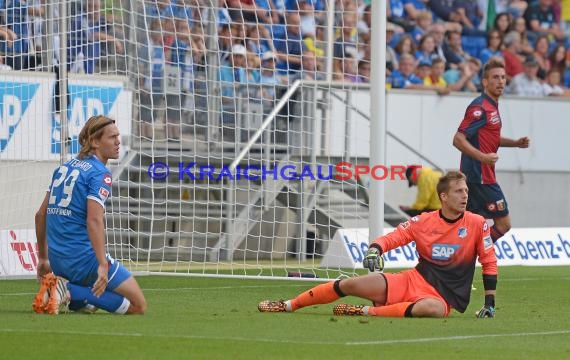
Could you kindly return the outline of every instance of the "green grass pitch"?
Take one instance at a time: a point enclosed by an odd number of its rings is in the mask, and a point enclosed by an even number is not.
[[[363,317],[333,317],[331,304],[306,308],[292,314],[276,314],[258,313],[256,306],[261,299],[289,299],[315,283],[302,281],[254,280],[155,276],[138,276],[149,306],[145,316],[115,316],[102,312],[91,315],[77,314],[63,314],[58,316],[36,315],[31,312],[32,297],[38,287],[34,280],[0,280],[0,348],[3,359],[83,359],[100,358],[133,359],[325,359],[570,359],[570,267],[502,267],[500,271],[497,300],[497,317],[493,319],[476,319],[474,313],[483,303],[482,284],[478,273],[470,307],[463,315],[454,311],[448,319],[398,319]],[[356,298],[345,298],[345,302],[364,303]]]

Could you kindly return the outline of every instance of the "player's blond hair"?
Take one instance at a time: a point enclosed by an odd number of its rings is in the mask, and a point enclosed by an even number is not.
[[[80,132],[79,137],[79,143],[81,146],[78,156],[79,159],[82,159],[91,154],[93,150],[91,146],[91,141],[95,139],[100,139],[103,134],[103,130],[107,125],[114,124],[115,121],[106,116],[102,115],[99,115],[90,117],[85,124]]]
[[[443,193],[447,193],[449,190],[451,185],[450,185],[452,181],[459,181],[461,180],[466,181],[466,177],[462,172],[458,171],[448,171],[446,174],[441,177],[440,178],[436,187],[438,196],[441,201],[441,194]]]

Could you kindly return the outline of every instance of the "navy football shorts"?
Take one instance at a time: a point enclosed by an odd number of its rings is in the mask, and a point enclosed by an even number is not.
[[[488,219],[492,219],[506,216],[509,214],[508,205],[504,195],[499,185],[497,184],[486,184],[468,183],[469,195],[467,206],[467,210],[480,215]]]

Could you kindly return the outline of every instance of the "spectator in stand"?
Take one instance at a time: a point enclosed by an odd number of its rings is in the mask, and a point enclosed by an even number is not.
[[[400,56],[399,62],[399,69],[392,72],[392,88],[398,89],[399,88],[419,88],[415,85],[423,85],[423,81],[415,74],[416,66],[416,60],[411,54],[405,53]]]
[[[404,9],[404,0],[387,0],[387,19],[388,21],[397,25],[403,28],[405,32],[409,32],[413,30],[414,26],[414,22],[407,18]]]
[[[524,63],[524,71],[513,78],[507,89],[507,92],[514,95],[530,97],[541,97],[545,96],[544,88],[538,78],[537,75],[539,68],[539,64],[533,56],[528,56]]]
[[[438,19],[444,21],[445,31],[456,31],[460,33],[462,32],[462,26],[460,23],[460,16],[456,10],[457,0],[428,0],[427,5],[435,16]]]
[[[370,82],[371,74],[371,65],[369,61],[367,60],[360,60],[358,64],[358,74],[361,80],[361,82],[368,83]]]
[[[488,32],[487,41],[487,48],[482,50],[479,56],[480,61],[484,64],[492,57],[502,57],[502,36],[500,31],[496,29],[492,29]]]
[[[423,36],[428,33],[432,24],[432,20],[433,16],[431,12],[427,10],[418,12],[416,19],[416,25],[410,34],[413,38],[416,43],[418,44]]]
[[[247,22],[254,23],[261,22],[269,24],[273,23],[270,11],[262,7],[258,6],[254,0],[225,0],[226,6],[232,21],[239,22]]]
[[[325,74],[318,69],[317,61],[316,56],[313,52],[309,51],[304,51],[302,57],[301,70],[294,75],[290,80],[293,81],[297,79],[308,80],[325,80]]]
[[[261,98],[264,109],[269,110],[273,108],[276,97],[276,90],[279,86],[287,83],[287,77],[278,75],[274,65],[278,57],[271,50],[262,55],[261,64],[261,69],[259,79],[259,83],[262,85],[267,85],[261,87]]]
[[[484,30],[479,30],[479,26],[482,22],[483,14],[479,8],[476,0],[456,0],[454,3],[454,11],[456,15],[456,21],[462,25],[462,34],[472,36],[479,36],[484,37],[486,33]]]
[[[430,28],[429,34],[432,35],[435,41],[435,50],[438,56],[446,61],[446,60],[443,48],[445,41],[445,28],[442,24],[438,23],[434,23]]]
[[[143,43],[138,51],[140,64],[140,76],[139,82],[140,90],[140,114],[141,124],[140,135],[145,138],[152,139],[154,134],[153,127],[157,122],[160,108],[164,100],[164,79],[165,57],[164,46],[160,20],[156,19],[151,22],[148,34],[148,42]]]
[[[462,47],[462,37],[460,32],[454,31],[449,31],[446,38],[447,38],[446,42],[444,46],[444,52],[447,65],[447,68],[457,68],[461,64],[471,57],[471,56],[464,51]]]
[[[444,78],[448,85],[448,87],[451,91],[480,92],[482,91],[481,79],[478,75],[482,67],[480,61],[476,58],[472,57],[462,64],[456,69],[449,69],[444,74]]]
[[[567,68],[565,56],[566,56],[566,50],[563,44],[557,44],[554,48],[550,53],[548,58],[551,66],[551,69],[559,72],[560,76],[563,76]]]
[[[0,26],[0,36],[3,40],[0,41],[0,51],[5,55],[7,49],[9,48],[11,49],[15,40],[18,38],[18,35],[15,33],[9,28],[5,26],[1,25]]]
[[[386,26],[386,69],[387,75],[390,75],[392,71],[398,69],[399,64],[398,63],[398,57],[394,49],[390,46],[395,30],[395,25],[391,23],[387,23]]]
[[[316,37],[316,26],[317,26],[315,14],[315,10],[311,1],[312,0],[298,0],[298,9],[301,19],[301,32],[303,37]]]
[[[171,47],[166,50],[166,65],[177,69],[176,77],[167,79],[167,85],[165,89],[166,97],[166,136],[168,140],[175,141],[180,141],[183,124],[182,119],[183,113],[186,114],[194,109],[193,93],[194,87],[194,67],[192,53],[192,42],[191,31],[187,19],[182,18],[176,21],[176,37]],[[174,76],[172,72],[169,76]]]
[[[422,80],[425,86],[436,86],[442,89],[447,89],[447,82],[444,80],[443,75],[445,71],[445,62],[440,58],[436,58],[431,61],[430,74]]]
[[[428,63],[431,65],[432,60],[439,57],[435,51],[435,41],[432,35],[426,34],[421,38],[419,43],[419,47],[415,54],[415,56],[418,62],[422,62],[423,61]]]
[[[507,33],[515,29],[513,29],[514,25],[512,16],[508,13],[498,13],[495,18],[494,23],[493,29],[494,29],[500,32],[500,34],[504,37]]]
[[[507,77],[507,83],[509,83],[513,77],[523,72],[524,68],[520,55],[519,55],[521,47],[521,38],[520,34],[516,31],[510,31],[505,37],[503,41],[505,47],[503,51],[503,57],[505,61],[505,70]]]
[[[534,50],[534,57],[539,65],[539,70],[537,75],[539,79],[544,80],[548,71],[549,71],[551,66],[550,61],[548,57],[549,53],[549,46],[550,46],[548,38],[544,35],[540,35],[536,40]]]
[[[69,67],[70,71],[83,72],[90,74],[94,72],[102,54],[123,54],[124,50],[123,44],[121,40],[116,38],[108,33],[108,26],[104,15],[101,11],[101,5],[100,0],[86,0],[85,8],[80,7],[76,8],[72,18],[70,33],[68,37],[68,54],[70,63]],[[104,45],[103,52],[100,46]]]
[[[41,64],[41,59],[39,56],[31,55],[29,51],[34,50],[30,41],[31,39],[30,17],[36,16],[43,17],[44,12],[42,7],[30,6],[25,0],[6,0],[4,9],[0,9],[0,13],[4,19],[6,27],[3,33],[8,42],[1,50],[6,52],[6,64],[15,70],[23,70],[34,69]]]
[[[532,55],[534,51],[534,49],[529,39],[528,35],[528,31],[526,25],[526,21],[521,17],[513,19],[512,29],[520,34],[521,43],[521,47],[520,52],[523,56]]]
[[[350,54],[346,54],[343,58],[343,78],[344,82],[359,83],[363,82],[358,73],[358,66],[357,59]]]
[[[413,57],[415,57],[416,50],[416,46],[411,36],[407,34],[403,35],[402,35],[398,43],[395,47],[395,51],[399,61],[404,54],[409,54]]]
[[[265,10],[265,18],[267,19],[267,23],[279,23],[280,21],[280,12],[276,6],[274,0],[255,0],[255,4],[256,4],[258,8]]]
[[[416,74],[424,83],[425,84],[425,79],[430,76],[431,72],[432,63],[430,62],[423,61],[419,61],[416,70]]]
[[[496,13],[508,13],[513,15],[511,16],[517,17],[521,16],[525,11],[528,6],[527,1],[521,0],[495,0],[495,9]]]
[[[248,52],[261,58],[263,55],[269,51],[275,54],[275,49],[273,44],[270,39],[270,34],[266,27],[262,24],[254,24],[248,26],[247,35],[245,41],[246,48]]]
[[[301,57],[304,49],[302,36],[300,26],[300,17],[298,12],[292,11],[288,11],[285,16],[285,25],[281,24],[275,25],[272,26],[273,35],[273,42],[278,58],[277,69],[282,74],[292,75],[300,69],[301,65]]]
[[[545,82],[542,84],[545,96],[570,96],[570,92],[568,89],[564,89],[561,85],[561,81],[562,77],[559,71],[555,69],[551,69],[547,74]]]
[[[232,103],[238,94],[237,94],[236,90],[240,84],[246,84],[253,81],[253,78],[247,70],[247,50],[242,44],[234,44],[232,50],[231,61],[220,65],[220,77],[222,92],[222,101],[226,103]]]
[[[431,21],[433,17],[430,12],[426,5],[428,0],[404,0],[403,2],[404,4],[405,16],[409,19],[413,21],[419,22],[419,18],[423,15],[420,14],[423,12],[429,12]]]
[[[540,35],[551,35],[558,40],[564,40],[564,34],[559,25],[556,21],[554,9],[552,5],[554,0],[538,0],[538,2],[529,6],[526,10],[523,16],[526,22],[527,29],[529,30],[529,37],[535,38]]]

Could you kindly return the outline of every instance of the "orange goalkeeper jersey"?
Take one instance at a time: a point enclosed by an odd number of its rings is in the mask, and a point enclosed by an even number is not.
[[[384,253],[411,242],[415,241],[419,259],[416,269],[442,296],[453,308],[463,313],[469,303],[476,259],[482,264],[482,271],[484,275],[497,275],[497,262],[492,241],[489,232],[489,227],[484,218],[478,215],[467,211],[459,218],[453,221],[443,218],[439,210],[419,215],[401,224],[391,233],[376,239],[374,243],[380,246]]]

